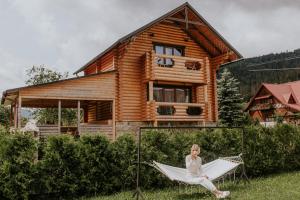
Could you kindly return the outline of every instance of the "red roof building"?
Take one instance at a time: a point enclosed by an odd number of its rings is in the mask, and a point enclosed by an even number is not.
[[[249,112],[253,119],[257,119],[261,122],[268,122],[275,121],[276,117],[279,116],[283,117],[284,121],[297,123],[297,118],[295,114],[296,113],[300,112],[300,81],[294,81],[296,82],[291,82],[280,84],[271,84],[263,83],[257,92],[252,98],[248,104],[245,110]]]

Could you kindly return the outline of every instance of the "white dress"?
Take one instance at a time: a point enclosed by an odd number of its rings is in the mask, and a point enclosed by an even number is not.
[[[187,155],[185,159],[187,171],[187,176],[191,183],[194,184],[200,184],[204,186],[206,188],[211,191],[215,191],[216,189],[216,188],[212,182],[204,176],[206,175],[204,173],[203,175],[202,166],[202,160],[198,155],[196,159],[192,159],[191,155]]]

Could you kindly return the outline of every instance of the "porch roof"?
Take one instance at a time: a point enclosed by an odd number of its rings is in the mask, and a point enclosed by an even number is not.
[[[56,81],[43,84],[22,87],[11,89],[4,91],[1,101],[2,104],[7,105],[14,104],[19,96],[20,97],[25,100],[22,106],[27,107],[25,106],[31,107],[35,106],[42,107],[51,107],[50,105],[56,104],[58,99],[63,100],[68,100],[69,104],[65,107],[72,107],[77,104],[69,100],[108,100],[114,99],[115,91],[115,70],[112,71],[104,72],[90,75],[86,76],[78,77]]]

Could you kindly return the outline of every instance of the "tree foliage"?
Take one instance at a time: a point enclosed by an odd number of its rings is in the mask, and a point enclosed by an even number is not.
[[[248,101],[255,93],[262,83],[282,83],[300,80],[300,48],[291,52],[284,52],[275,54],[273,53],[261,56],[254,57],[241,60],[237,62],[234,62],[223,67],[228,69],[240,83],[240,91],[245,101]]]
[[[222,124],[229,126],[240,125],[243,119],[242,104],[242,98],[239,92],[239,83],[233,76],[230,72],[229,70],[225,69],[221,74],[221,78],[217,80],[218,87],[217,91],[218,95],[219,109],[219,119]]]
[[[39,66],[31,66],[33,67],[27,70],[26,71],[28,78],[29,79],[25,81],[26,85],[35,85],[47,83],[64,79],[68,77],[68,73],[65,73],[63,74],[59,72],[49,69],[45,68],[47,67],[43,65]]]
[[[27,73],[28,78],[26,82],[27,85],[35,85],[47,83],[64,79],[68,77],[68,73],[61,73],[47,68],[43,65],[39,66],[34,66],[26,71]],[[54,124],[57,122],[58,110],[57,108],[46,108],[44,109],[35,109],[33,113],[33,116],[37,119],[39,123],[46,124]],[[62,116],[61,120],[64,125],[70,125],[75,123],[76,121],[76,111],[72,109],[68,109],[64,108],[62,110]]]
[[[0,125],[7,127],[9,126],[10,120],[10,113],[9,108],[2,105],[0,105]]]

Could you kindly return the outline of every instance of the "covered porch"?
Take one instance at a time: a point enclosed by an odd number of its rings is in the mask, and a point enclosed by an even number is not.
[[[39,128],[41,138],[49,135],[64,134],[66,133],[74,135],[93,134],[104,134],[109,138],[113,140],[116,138],[115,127],[115,111],[114,88],[115,75],[114,72],[107,72],[98,74],[52,82],[43,84],[17,88],[5,91],[2,98],[2,104],[11,106],[11,127],[18,129],[22,128],[25,124],[22,121],[22,108],[31,108],[46,109],[51,108],[52,113],[56,115],[54,120],[37,124]],[[76,112],[76,121],[70,124],[62,122],[62,112],[64,108],[72,109],[72,111]]]

